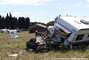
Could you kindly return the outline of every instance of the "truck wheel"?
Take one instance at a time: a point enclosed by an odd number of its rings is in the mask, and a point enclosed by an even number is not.
[[[35,43],[36,41],[36,39],[35,38],[31,38],[30,41],[31,42]]]
[[[37,44],[32,42],[28,42],[26,43],[27,49],[35,49],[37,45]]]
[[[36,47],[35,52],[38,53],[36,52],[41,52],[41,53],[49,51],[49,48],[44,45]]]

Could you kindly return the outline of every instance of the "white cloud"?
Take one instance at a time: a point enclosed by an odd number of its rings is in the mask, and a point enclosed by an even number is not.
[[[89,7],[89,5],[86,5],[86,7]]]
[[[88,2],[89,2],[89,0],[85,0]]]
[[[88,5],[85,6],[88,7],[89,7],[89,3]],[[88,2],[89,2],[89,0],[85,0]]]
[[[10,12],[15,15],[19,15],[30,14],[34,14],[30,12],[31,13],[27,12]]]
[[[36,4],[32,4],[32,6],[37,6],[44,5],[44,3],[34,3]]]
[[[30,12],[11,12],[12,15],[17,17],[24,16],[28,16],[34,14]]]
[[[0,0],[0,4],[6,5],[5,4],[18,5],[24,5],[33,6],[37,6],[45,4],[45,2],[49,2],[53,0],[2,0],[1,2]]]
[[[76,7],[77,7],[82,5],[82,2],[79,2],[73,5]]]
[[[19,12],[12,12],[12,14],[17,15],[22,14]]]

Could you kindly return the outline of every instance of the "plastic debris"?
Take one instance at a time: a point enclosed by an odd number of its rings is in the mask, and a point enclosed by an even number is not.
[[[7,56],[13,57],[17,57],[19,55],[15,53],[16,54],[11,54]]]
[[[20,54],[22,54],[22,50],[21,49]]]

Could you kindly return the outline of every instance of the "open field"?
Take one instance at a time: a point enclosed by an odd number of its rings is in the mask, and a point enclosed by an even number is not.
[[[45,53],[36,53],[32,51],[30,52],[28,52],[25,50],[26,46],[26,42],[32,37],[34,37],[34,34],[29,34],[29,32],[25,31],[26,32],[22,32],[18,33],[18,35],[19,37],[15,39],[8,39],[8,35],[9,34],[5,33],[0,34],[0,60],[53,60],[53,58],[89,58],[89,48],[88,48],[85,50],[78,50],[80,49],[76,50],[66,50],[68,51],[64,50],[58,50],[60,51],[56,50],[58,51],[53,50]],[[17,58],[13,57],[10,57],[7,55],[12,54],[13,54],[16,53],[18,54],[18,57]],[[22,51],[21,55],[20,52],[20,51]]]

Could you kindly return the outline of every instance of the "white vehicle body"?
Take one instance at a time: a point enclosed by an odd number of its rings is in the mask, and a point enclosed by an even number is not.
[[[89,17],[71,17],[68,16],[64,17],[59,17],[56,21],[54,25],[55,31],[57,32],[58,30],[59,34],[60,37],[65,39],[64,42],[65,47],[66,46],[70,44],[71,43],[77,43],[87,41],[89,41]],[[58,35],[58,33],[54,33],[57,35]]]
[[[8,30],[8,38],[17,38],[18,37],[17,32],[17,30]]]

